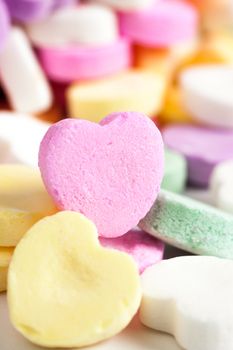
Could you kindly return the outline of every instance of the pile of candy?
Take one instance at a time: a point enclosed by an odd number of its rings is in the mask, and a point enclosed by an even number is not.
[[[18,331],[35,344],[50,347],[79,347],[91,345],[116,335],[129,324],[139,309],[139,319],[145,326],[172,334],[180,346],[188,350],[233,350],[233,310],[231,303],[233,288],[233,34],[233,10],[229,0],[198,1],[172,0],[98,0],[94,1],[58,0],[0,0],[0,210],[0,291],[7,291],[11,322]],[[209,192],[214,207],[192,199],[182,193],[191,186]],[[184,256],[163,261],[165,243],[200,256]]]

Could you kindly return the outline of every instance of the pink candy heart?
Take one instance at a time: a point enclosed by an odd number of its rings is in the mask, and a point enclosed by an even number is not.
[[[116,237],[124,234],[135,226],[148,212],[156,198],[159,191],[163,173],[164,162],[163,157],[163,142],[159,131],[153,122],[148,118],[138,113],[130,112],[126,113],[115,113],[105,118],[98,125],[85,120],[71,119],[66,119],[50,127],[41,144],[39,156],[39,165],[46,188],[60,209],[77,211],[84,214],[96,224],[99,234],[104,237]]]

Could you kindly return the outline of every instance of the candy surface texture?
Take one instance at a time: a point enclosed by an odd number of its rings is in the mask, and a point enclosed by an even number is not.
[[[57,205],[61,209],[78,211],[85,215],[95,223],[101,236],[108,237],[114,237],[121,236],[137,225],[140,219],[144,217],[152,205],[159,191],[163,173],[163,145],[161,135],[154,123],[147,117],[141,114],[132,112],[112,114],[102,120],[100,125],[83,120],[69,119],[64,120],[52,126],[45,136],[41,144],[39,156],[39,164],[45,186]]]
[[[32,225],[46,215],[50,215],[56,212],[55,206],[45,190],[39,171],[35,169],[26,166],[13,164],[11,165],[0,165],[0,246],[15,246]]]
[[[104,247],[111,248],[125,252],[132,256],[136,262],[138,266],[139,272],[142,273],[147,267],[152,265],[156,263],[162,259],[164,250],[164,244],[160,241],[140,230],[134,229],[122,236],[117,238],[107,238],[101,237],[99,238],[100,242]]]
[[[158,238],[170,244],[182,249],[196,254],[209,255],[233,259],[233,238],[232,234],[233,216],[202,203],[180,195],[166,191],[161,191],[154,205],[146,216],[139,224],[140,228]]]
[[[71,212],[61,212],[42,220],[32,227],[16,248],[9,270],[8,281],[8,300],[11,320],[16,329],[33,342],[40,345],[52,347],[71,347],[86,346],[108,338],[116,334],[126,327],[136,313],[141,301],[141,287],[137,267],[132,258],[124,253],[102,248],[99,243],[96,229],[92,222],[79,213]]]
[[[211,257],[203,256],[189,256],[176,258],[166,260],[147,269],[142,276],[142,280],[143,296],[140,311],[140,318],[143,324],[154,329],[167,332],[174,335],[179,344],[185,349],[190,350],[231,350],[233,346],[233,309],[230,301],[232,297],[233,289],[233,261]]]

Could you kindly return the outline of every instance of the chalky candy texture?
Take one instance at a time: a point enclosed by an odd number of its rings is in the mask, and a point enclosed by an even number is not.
[[[54,213],[57,211],[51,199],[45,189],[38,169],[16,164],[4,164],[0,166],[0,246],[16,246],[19,241],[32,225],[43,217]]]
[[[226,160],[233,159],[233,131],[222,129],[209,128],[187,125],[183,125],[166,127],[163,132],[163,138],[166,145],[170,148],[184,155],[186,158],[188,165],[188,179],[191,184],[198,186],[204,187],[208,186],[211,174],[215,166],[221,162]]]
[[[141,279],[142,283],[143,295],[140,311],[140,318],[143,324],[151,328],[173,334],[183,349],[192,350],[231,350],[233,347],[233,310],[231,301],[233,292],[233,261],[214,257],[204,256],[186,256],[177,258],[165,260],[147,269]]]
[[[143,10],[138,11],[121,13],[120,16],[120,26],[122,34],[126,36],[137,43],[152,47],[158,47],[169,46],[178,42],[188,40],[195,36],[197,28],[197,13],[193,7],[181,1],[172,0],[162,1],[164,0],[154,1],[154,5]]]
[[[39,155],[39,165],[46,188],[59,208],[81,212],[95,223],[101,236],[108,237],[118,237],[129,231],[138,224],[139,220],[143,218],[151,207],[159,191],[163,173],[163,145],[160,133],[154,123],[147,117],[141,114],[132,112],[112,114],[102,120],[100,125],[83,120],[69,119],[64,120],[52,126],[48,131],[41,144]]]
[[[139,227],[145,231],[166,242],[177,247],[193,253],[204,255],[210,255],[233,259],[233,216],[220,211],[212,207],[180,195],[165,191],[161,191],[154,205],[144,219],[140,222]]]
[[[137,229],[135,229],[130,231],[124,235],[120,237],[114,238],[108,238],[100,237],[100,242],[104,247],[111,248],[122,251],[132,256],[137,264],[140,274],[148,267],[152,265],[163,259],[164,246],[163,242],[152,237],[146,233]]]
[[[10,26],[10,21],[8,12],[5,4],[3,0],[0,0],[0,52],[1,52],[5,44],[9,30]]]
[[[52,216],[46,217],[31,228],[16,247],[10,266],[8,276],[8,304],[11,321],[15,328],[28,339],[39,345],[57,348],[75,348],[90,345],[112,337],[124,329],[130,322],[138,310],[141,299],[141,286],[136,264],[129,255],[115,250],[106,249],[100,246],[95,225],[80,213],[64,211]]]
[[[167,148],[165,150],[165,170],[163,179],[162,186],[163,189],[178,193],[184,191],[187,175],[187,166],[185,158],[182,155]]]

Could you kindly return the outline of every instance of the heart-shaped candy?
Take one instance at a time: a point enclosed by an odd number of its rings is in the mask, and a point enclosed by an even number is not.
[[[41,144],[39,156],[39,165],[46,188],[60,209],[77,211],[85,215],[95,223],[101,236],[108,237],[114,237],[121,236],[138,224],[139,220],[147,214],[158,194],[163,173],[163,142],[159,131],[153,122],[145,116],[135,112],[114,113],[101,121],[100,125],[83,120],[69,119],[64,120],[50,127]]]
[[[52,347],[77,347],[92,344],[112,336],[119,332],[130,322],[140,305],[141,295],[140,281],[136,265],[129,255],[118,251],[104,248],[99,244],[97,232],[93,223],[79,213],[65,211],[43,219],[32,227],[16,247],[9,270],[8,279],[8,300],[11,319],[14,326],[27,338],[37,344]]]
[[[175,336],[176,340],[184,349],[191,350],[231,350],[233,347],[233,309],[232,305],[233,283],[233,261],[214,257],[204,256],[186,256],[165,260],[160,263],[148,268],[142,275],[142,280],[143,295],[140,313],[140,318],[143,324],[151,328],[169,333]]]

